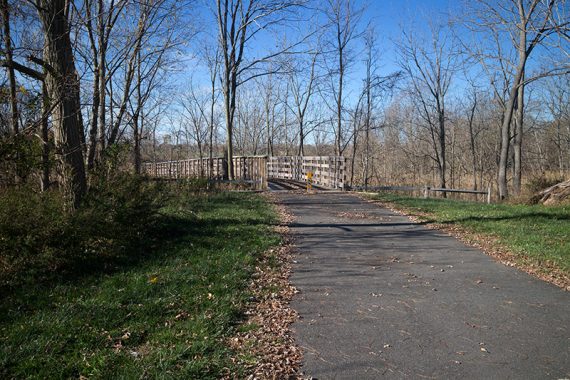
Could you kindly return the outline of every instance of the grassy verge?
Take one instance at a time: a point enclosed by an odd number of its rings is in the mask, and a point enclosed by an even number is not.
[[[161,209],[152,230],[139,237],[140,243],[119,258],[108,260],[96,270],[85,268],[85,274],[21,284],[16,288],[3,288],[0,303],[0,378],[7,378],[188,378],[218,378],[224,374],[241,371],[231,361],[232,352],[227,343],[228,337],[234,334],[248,295],[247,288],[258,254],[279,242],[279,237],[268,228],[275,220],[274,212],[260,197],[250,194],[221,193],[180,198]]]
[[[444,227],[448,226],[459,227],[462,233],[475,234],[479,240],[483,239],[495,246],[507,249],[518,265],[525,267],[531,266],[539,272],[569,279],[570,273],[570,206],[547,207],[540,205],[487,204],[452,200],[414,198],[383,193],[374,196],[373,198],[402,210],[408,213],[419,214],[422,220],[432,222]],[[566,287],[570,284],[558,284]]]

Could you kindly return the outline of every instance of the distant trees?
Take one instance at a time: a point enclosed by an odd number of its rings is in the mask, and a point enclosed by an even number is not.
[[[346,146],[343,137],[343,115],[345,104],[345,91],[347,70],[353,62],[354,56],[354,50],[351,46],[360,35],[359,24],[363,12],[363,8],[358,8],[354,0],[327,0],[324,11],[328,21],[331,35],[329,37],[327,50],[330,50],[330,64],[328,65],[330,86],[334,102],[334,110],[336,119],[335,138],[335,155],[342,155]]]
[[[343,155],[350,159],[348,178],[353,185],[400,184],[432,184],[442,187],[497,187],[500,200],[524,190],[525,176],[566,176],[570,171],[570,130],[568,112],[570,77],[567,1],[561,0],[511,0],[471,2],[468,15],[428,22],[423,18],[411,23],[395,44],[381,39],[377,22],[353,0],[215,0],[209,8],[193,1],[153,0],[14,1],[0,0],[0,12],[3,22],[0,32],[0,186],[15,185],[34,179],[44,191],[53,183],[65,188],[70,209],[77,206],[99,173],[114,163],[136,173],[143,173],[143,161],[227,155],[227,178],[233,178],[232,157],[237,154],[304,155]],[[114,160],[118,146],[126,146],[130,159]],[[19,167],[13,163],[28,156],[33,158]],[[202,44],[192,39],[198,31]],[[204,176],[215,172],[211,164]]]
[[[497,61],[502,69],[502,74],[506,80],[506,96],[503,104],[498,175],[499,199],[505,199],[508,195],[508,179],[507,172],[510,155],[511,139],[514,152],[514,190],[517,195],[521,188],[522,166],[522,149],[525,95],[523,90],[527,84],[543,77],[570,73],[570,66],[567,59],[559,62],[547,62],[533,74],[527,70],[529,57],[550,39],[559,39],[553,45],[568,43],[569,24],[565,0],[502,0],[497,3],[482,1],[476,1],[474,11],[466,24],[475,33],[484,37],[483,41],[494,43],[478,46],[471,50],[475,57],[485,66],[490,61]],[[516,52],[516,59],[509,60],[509,50]]]
[[[298,127],[298,149],[296,154],[300,156],[305,156],[305,141],[307,134],[312,131],[308,128],[307,121],[307,112],[309,109],[309,105],[313,99],[318,83],[317,63],[320,53],[319,48],[311,51],[307,54],[307,59],[296,62],[299,66],[294,68],[288,78],[292,96],[292,102],[291,107],[296,119]]]
[[[427,127],[433,150],[432,158],[437,166],[439,177],[439,184],[440,188],[446,188],[447,162],[446,140],[447,108],[448,93],[458,66],[458,53],[450,34],[438,26],[430,25],[429,38],[423,39],[405,31],[402,32],[404,40],[399,45],[400,66],[406,75],[409,82],[408,90],[417,108],[417,112],[423,123]]]
[[[246,50],[253,41],[257,35],[277,25],[286,26],[285,21],[292,22],[291,18],[287,20],[285,16],[306,2],[301,0],[217,0],[216,7],[216,16],[218,28],[218,42],[222,59],[221,84],[224,101],[226,129],[226,142],[228,170],[229,179],[234,180],[233,159],[233,136],[236,108],[237,91],[239,86],[253,79],[271,73],[261,65],[271,61],[285,52],[290,51],[293,46],[287,46],[257,58],[248,56]],[[278,71],[278,68],[270,71]]]

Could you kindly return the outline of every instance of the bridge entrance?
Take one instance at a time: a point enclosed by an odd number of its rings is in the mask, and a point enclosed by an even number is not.
[[[341,156],[237,156],[233,158],[235,177],[236,181],[250,183],[254,188],[276,190],[294,190],[306,186],[308,177],[311,177],[313,187],[318,190],[344,190],[346,185],[346,159]],[[146,163],[142,164],[144,173],[152,177],[161,178],[209,178],[214,180],[223,181],[225,163],[223,158],[204,159],[193,159]]]

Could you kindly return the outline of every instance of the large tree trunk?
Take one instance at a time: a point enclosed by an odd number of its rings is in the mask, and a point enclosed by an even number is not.
[[[226,139],[226,153],[227,155],[225,173],[225,179],[234,180],[233,159],[233,113],[231,107],[232,100],[231,99],[231,95],[229,89],[229,82],[224,92],[225,102],[226,124],[226,130],[227,134]]]
[[[506,199],[508,195],[507,176],[507,166],[508,166],[511,124],[515,102],[518,95],[519,85],[521,81],[524,69],[526,58],[518,65],[516,76],[509,94],[509,98],[505,106],[504,115],[501,128],[501,143],[498,174],[499,200],[503,200]]]
[[[358,123],[357,125],[355,120],[355,128],[354,132],[352,149],[351,158],[351,168],[350,183],[350,187],[354,186],[353,185],[354,177],[355,165],[357,149],[358,137]]]
[[[226,123],[226,143],[225,156],[227,157],[224,163],[224,170],[223,179],[227,180],[228,179],[233,180],[233,128],[234,120],[232,109],[232,103],[235,104],[235,93],[232,93],[231,88],[229,69],[226,66],[223,92],[224,98],[224,103]],[[233,95],[233,101],[231,100]]]
[[[81,145],[83,130],[80,116],[81,112],[79,96],[80,92],[79,81],[75,67],[68,23],[68,2],[64,0],[37,0],[37,6],[45,37],[44,60],[47,66],[45,82],[52,109],[52,116],[56,146],[62,178],[62,183],[67,199],[67,206],[74,209],[79,205],[86,191],[86,181],[82,147]]]
[[[6,57],[8,72],[11,112],[11,128],[13,133],[16,134],[19,132],[19,117],[17,103],[17,96],[15,74],[13,63],[13,58],[11,42],[9,6],[7,0],[1,0],[0,5],[4,29],[4,39],[5,49],[4,53]]]
[[[521,83],[517,96],[517,102],[515,122],[515,134],[513,143],[514,157],[514,167],[513,186],[515,195],[519,195],[521,191],[522,175],[522,143],[523,139],[524,105],[524,84]],[[524,72],[521,80],[524,82]]]

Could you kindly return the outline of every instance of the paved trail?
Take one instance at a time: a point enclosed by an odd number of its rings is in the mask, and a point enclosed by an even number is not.
[[[302,317],[293,327],[297,339],[304,351],[304,374],[320,379],[432,378],[451,379],[553,379],[570,378],[570,294],[510,267],[497,263],[480,251],[466,246],[452,237],[410,222],[406,217],[400,216],[348,194],[326,194],[306,195],[284,193],[277,195],[296,217],[292,230],[300,253],[292,277],[293,284],[301,291],[291,304]]]

